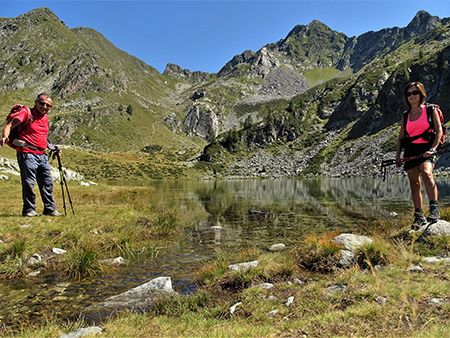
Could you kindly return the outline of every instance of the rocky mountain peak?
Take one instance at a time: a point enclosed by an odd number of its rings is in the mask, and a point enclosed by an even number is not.
[[[41,7],[32,10],[17,17],[19,19],[34,17],[38,17],[39,19],[60,21],[60,20],[49,8],[45,7]]]
[[[421,10],[415,16],[406,28],[406,33],[409,35],[413,34],[417,36],[425,33],[441,25],[441,20],[438,16],[433,16],[429,13],[427,11]]]

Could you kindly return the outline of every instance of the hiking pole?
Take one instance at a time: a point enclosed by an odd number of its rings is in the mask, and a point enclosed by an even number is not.
[[[65,173],[63,169],[61,160],[60,156],[60,152],[58,148],[58,147],[55,146],[54,154],[53,155],[53,159],[56,155],[58,162],[58,166],[60,174],[60,186],[61,184],[63,202],[64,214],[67,215],[66,208],[65,200],[64,187],[65,186],[66,191],[73,215],[75,215],[72,202],[65,177]]]
[[[397,162],[401,163],[409,161],[418,159],[423,157],[423,154],[411,157],[401,158],[397,161],[396,159],[383,160],[381,164],[381,170],[383,174],[383,183],[386,179],[387,169],[388,166],[396,164]],[[384,173],[383,173],[383,169],[384,169]]]

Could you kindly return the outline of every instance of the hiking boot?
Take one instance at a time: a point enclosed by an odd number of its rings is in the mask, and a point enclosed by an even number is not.
[[[431,205],[430,206],[430,213],[428,217],[427,216],[427,221],[430,222],[437,222],[440,218],[440,214],[439,205],[433,205],[435,204]]]
[[[414,215],[415,220],[411,227],[411,230],[414,231],[420,231],[423,227],[427,225],[427,220],[423,214],[419,212],[415,212]]]
[[[42,213],[46,216],[63,216],[65,215],[60,213],[56,210],[52,211],[45,211]]]
[[[42,215],[38,214],[35,210],[30,210],[30,211],[22,213],[22,217],[37,217]]]

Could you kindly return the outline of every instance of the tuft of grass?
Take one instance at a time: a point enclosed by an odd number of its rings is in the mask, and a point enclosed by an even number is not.
[[[101,265],[97,262],[99,257],[99,253],[94,245],[90,244],[76,250],[68,252],[67,256],[64,259],[66,264],[66,268],[65,270],[70,278],[77,279],[79,280],[83,277],[93,276],[97,274],[97,272],[101,270]]]
[[[307,236],[296,248],[292,250],[292,255],[296,260],[298,265],[310,271],[315,271],[325,273],[334,271],[336,264],[339,259],[339,254],[343,246],[331,241],[331,239],[337,236],[340,232],[334,231],[335,232],[326,233],[319,238],[316,234]]]

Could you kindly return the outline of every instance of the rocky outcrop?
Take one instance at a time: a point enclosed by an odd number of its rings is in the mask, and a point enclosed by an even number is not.
[[[20,169],[18,164],[16,160],[0,157],[0,172],[10,175],[20,176]],[[85,178],[78,173],[63,167],[64,176],[67,181],[74,180],[80,181]],[[60,173],[58,168],[51,167],[52,176],[54,180],[60,181]],[[3,179],[8,179],[7,176]]]
[[[214,137],[219,131],[219,118],[215,113],[209,106],[201,105],[196,105],[188,111],[187,115],[183,123],[183,127],[186,133],[190,136],[197,136],[209,140],[214,132]]]

